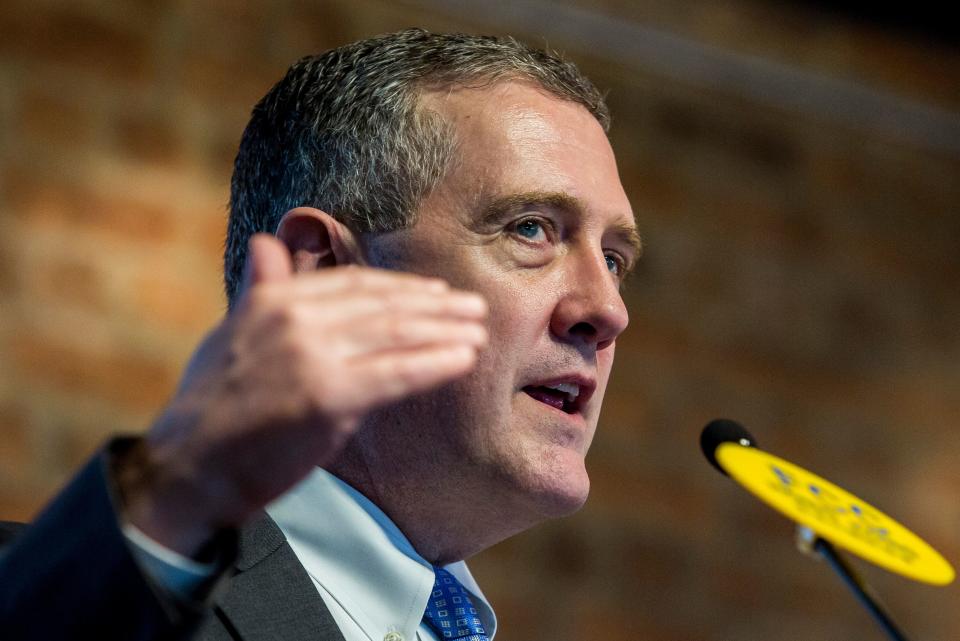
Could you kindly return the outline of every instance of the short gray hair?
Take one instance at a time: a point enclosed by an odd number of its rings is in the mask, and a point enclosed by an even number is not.
[[[230,214],[224,256],[226,293],[231,307],[238,293],[250,236],[260,231],[274,233],[285,211],[303,205],[324,210],[356,233],[391,231],[413,225],[418,204],[443,180],[455,150],[451,127],[436,113],[418,107],[420,91],[493,83],[500,80],[529,80],[562,99],[583,104],[607,132],[610,116],[602,95],[575,65],[548,51],[531,48],[511,38],[432,33],[419,29],[409,29],[353,43],[297,61],[255,107],[240,143],[231,184]]]

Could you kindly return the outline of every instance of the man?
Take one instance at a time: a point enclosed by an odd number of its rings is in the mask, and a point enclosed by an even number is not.
[[[173,400],[142,439],[119,439],[106,448],[14,544],[0,563],[0,612],[16,638],[386,639],[491,638],[496,620],[462,560],[545,519],[569,514],[583,505],[590,487],[583,461],[594,432],[617,338],[628,322],[618,287],[639,253],[639,240],[606,135],[608,116],[599,92],[570,64],[507,40],[409,30],[353,44],[297,63],[257,106],[241,142],[233,180],[225,269],[230,313],[198,349]]]

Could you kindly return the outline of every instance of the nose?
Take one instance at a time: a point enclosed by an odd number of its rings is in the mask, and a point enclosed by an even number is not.
[[[562,292],[551,317],[551,332],[564,341],[592,345],[599,351],[611,344],[625,329],[629,320],[626,308],[619,290],[619,283],[607,268],[606,259],[602,254],[592,253],[583,260],[573,261],[565,272]]]

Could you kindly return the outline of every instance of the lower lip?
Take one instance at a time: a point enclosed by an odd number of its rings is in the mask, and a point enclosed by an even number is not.
[[[564,418],[578,426],[582,427],[585,426],[585,419],[580,411],[569,413],[565,412],[537,399],[521,389],[524,396],[528,398],[538,406],[552,413],[553,414]]]

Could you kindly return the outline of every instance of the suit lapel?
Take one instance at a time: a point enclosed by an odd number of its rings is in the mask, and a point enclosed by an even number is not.
[[[217,601],[217,610],[242,641],[263,641],[281,639],[288,641],[343,641],[343,637],[312,581],[286,541],[280,529],[268,516],[264,515],[241,532],[236,568],[238,572],[232,579],[227,590]]]

